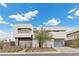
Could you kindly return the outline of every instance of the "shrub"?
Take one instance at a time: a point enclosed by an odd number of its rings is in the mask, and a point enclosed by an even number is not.
[[[79,36],[75,36],[74,39],[66,41],[65,44],[65,46],[68,46],[74,48],[78,48],[79,46]]]
[[[3,39],[1,42],[0,40],[0,49],[3,49],[4,43]]]

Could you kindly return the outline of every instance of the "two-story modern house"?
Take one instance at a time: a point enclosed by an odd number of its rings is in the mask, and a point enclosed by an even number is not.
[[[27,47],[32,47],[33,34],[33,28],[31,24],[14,24],[13,30],[15,42],[16,46]]]
[[[43,45],[43,47],[50,47],[48,48],[53,47],[63,47],[64,45],[64,41],[66,37],[66,32],[65,28],[61,27],[44,27],[44,29],[48,30],[49,34],[51,34],[53,38],[52,37],[51,41],[46,41]],[[39,47],[38,41],[36,40],[34,40],[33,47]],[[35,28],[35,30],[38,29],[36,30],[40,30],[40,28]]]
[[[35,34],[34,30],[40,30],[40,28],[33,28],[31,24],[14,24],[13,33],[14,33],[14,37],[16,45],[16,46],[27,47],[31,47],[36,48],[34,47],[39,47],[39,41],[38,40],[33,37],[35,37],[34,32]],[[50,47],[48,48],[53,47],[63,47],[64,45],[64,41],[66,37],[66,32],[65,28],[61,27],[44,27],[45,29],[49,31],[49,32],[53,37],[51,41],[46,41],[43,45],[43,47]]]

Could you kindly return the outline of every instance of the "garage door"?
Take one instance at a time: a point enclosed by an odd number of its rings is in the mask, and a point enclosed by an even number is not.
[[[24,41],[26,40],[20,40],[19,42],[19,46],[23,47],[23,48],[27,47],[25,48],[31,47],[32,41],[28,40]]]
[[[63,47],[64,45],[64,39],[55,39],[54,42],[54,47]]]
[[[19,46],[24,48],[27,47],[25,48],[30,47],[32,46],[32,39],[30,38],[18,38],[18,40]]]

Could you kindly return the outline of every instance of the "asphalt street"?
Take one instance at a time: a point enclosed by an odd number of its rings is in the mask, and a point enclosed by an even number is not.
[[[0,54],[0,56],[79,56],[79,53],[47,53],[43,54],[45,53],[41,54],[43,53],[37,54],[26,54],[28,53],[24,54],[26,53],[23,54],[19,53],[21,54],[16,53],[18,54],[9,54],[11,53],[7,54],[3,53],[5,54]]]

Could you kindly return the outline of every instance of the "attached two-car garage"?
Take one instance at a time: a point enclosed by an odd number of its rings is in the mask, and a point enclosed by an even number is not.
[[[63,47],[64,45],[64,39],[54,39],[54,47]]]

